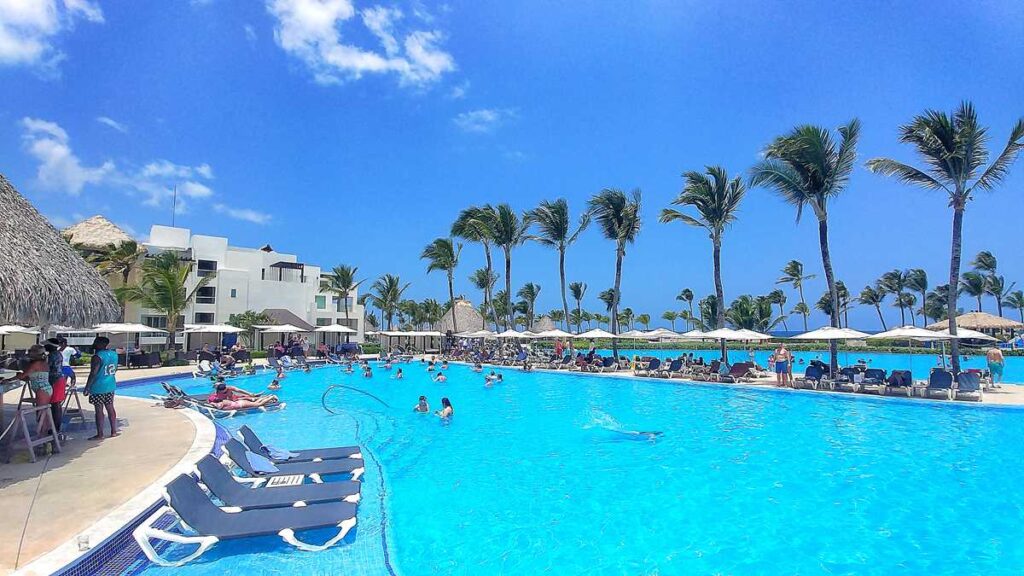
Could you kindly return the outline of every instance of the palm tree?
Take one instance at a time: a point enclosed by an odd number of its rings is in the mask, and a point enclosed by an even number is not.
[[[805,281],[815,278],[814,274],[805,275],[803,265],[800,261],[794,260],[790,260],[782,270],[782,276],[775,282],[778,284],[789,284],[798,291],[801,304],[805,304],[800,308],[807,311],[803,315],[804,331],[808,331],[808,325],[807,321],[809,313],[803,293],[803,286]]]
[[[528,215],[530,223],[537,226],[538,234],[529,236],[529,239],[536,241],[541,244],[558,250],[559,256],[559,273],[563,315],[567,317],[569,312],[566,291],[565,264],[565,250],[574,243],[589,224],[590,218],[589,214],[585,213],[580,216],[576,229],[572,230],[567,201],[561,198],[553,202],[545,200]],[[570,338],[570,349],[573,342]]]
[[[254,332],[255,326],[271,324],[272,320],[266,313],[248,310],[242,313],[230,315],[227,324],[234,326],[243,330],[240,334],[243,343],[251,347],[255,344]]]
[[[992,275],[997,272],[997,260],[991,252],[987,251],[980,251],[970,263],[973,269],[984,274]]]
[[[88,254],[86,260],[90,263],[105,277],[117,277],[120,281],[119,286],[124,287],[128,286],[129,278],[132,272],[138,265],[140,261],[147,253],[146,249],[133,240],[127,240],[118,244],[110,243],[98,251]],[[120,317],[123,322],[126,318],[126,302],[121,300],[122,312]],[[80,245],[75,247],[80,251],[85,252],[84,248]]]
[[[634,313],[632,309],[627,307],[620,312],[618,317],[620,325],[625,324],[626,328],[629,330],[633,329],[633,322],[635,318]]]
[[[554,322],[564,327],[567,325],[565,324],[566,318],[564,311],[560,309],[552,309],[548,314],[549,318]]]
[[[722,239],[725,229],[735,221],[740,203],[745,195],[746,189],[739,176],[730,180],[724,168],[717,166],[707,166],[705,173],[691,171],[683,174],[685,182],[682,192],[673,200],[671,204],[693,207],[698,216],[694,217],[674,209],[666,208],[661,211],[660,221],[664,223],[679,221],[689,225],[704,229],[708,234],[713,246],[713,270],[717,301],[725,302],[721,274],[721,251]],[[725,324],[724,314],[720,312],[715,320],[715,328],[724,328]],[[725,341],[721,340],[721,357],[726,358]]]
[[[923,325],[927,325],[929,316],[925,313],[928,289],[928,279],[926,271],[922,269],[911,269],[906,271],[906,289],[921,295],[919,300],[922,304],[921,312],[923,319]]]
[[[505,292],[511,295],[511,264],[512,250],[526,241],[529,218],[522,218],[507,204],[500,204],[496,209],[493,221],[493,238],[495,245],[501,247],[504,253],[505,261]],[[512,311],[509,307],[507,320],[508,324],[512,324]]]
[[[687,303],[689,310],[690,318],[694,318],[693,314],[693,310],[694,294],[692,290],[688,288],[684,288],[680,293],[680,294],[676,296],[676,300],[682,301]]]
[[[594,321],[598,323],[598,327],[600,327],[602,323],[609,327],[611,319],[610,316],[597,313],[593,315]]]
[[[882,330],[886,331],[887,329],[881,309],[881,305],[886,297],[886,292],[869,286],[865,286],[860,293],[858,297],[858,302],[863,305],[872,306],[875,308],[882,326]]]
[[[775,328],[781,322],[781,317],[773,317],[773,311],[772,304],[767,297],[763,296],[754,297],[750,295],[741,295],[732,302],[724,314],[732,325],[739,329],[747,329],[765,333]]]
[[[486,268],[477,269],[469,278],[474,287],[482,292],[483,296],[483,303],[481,309],[483,318],[488,317],[488,310],[494,310],[490,305],[489,297],[497,280],[497,276]],[[498,328],[497,318],[495,315],[495,328]]]
[[[784,291],[780,289],[773,289],[767,296],[770,303],[779,307],[779,317],[783,325],[784,330],[788,330],[788,326],[786,322],[786,316],[784,312],[784,307],[787,302],[787,297]]]
[[[1008,308],[1017,309],[1021,317],[1021,322],[1024,323],[1024,291],[1017,290],[1012,292],[1010,292],[1005,298],[1004,303]]]
[[[452,238],[437,238],[425,247],[419,259],[428,260],[427,274],[434,271],[444,271],[447,277],[450,305],[453,309],[455,300],[454,289],[454,271],[458,264],[463,245],[454,243]],[[456,314],[452,313],[452,331],[458,333]]]
[[[982,311],[982,298],[986,291],[986,278],[981,272],[973,271],[969,271],[963,273],[959,286],[961,292],[969,296],[976,298],[979,312]]]
[[[965,209],[974,192],[992,190],[1003,180],[1024,144],[1024,119],[1018,120],[1011,132],[1005,147],[996,159],[986,167],[989,156],[987,148],[987,128],[980,126],[973,105],[965,101],[951,116],[942,111],[928,110],[900,128],[900,141],[912,145],[927,166],[922,170],[892,159],[880,158],[869,160],[866,167],[873,172],[895,177],[902,182],[919,186],[932,190],[946,191],[953,214],[949,285],[957,286],[960,276],[963,218]],[[947,295],[946,307],[950,334],[956,335],[956,291],[951,290]],[[952,368],[955,377],[959,374],[960,366],[959,342],[955,338],[951,342]]]
[[[625,246],[634,242],[641,228],[641,190],[635,189],[629,198],[622,190],[606,188],[589,200],[589,211],[601,228],[605,237],[616,242],[615,278],[611,316],[611,334],[618,334],[618,306],[621,296],[621,277],[622,261],[625,255]],[[613,356],[618,359],[618,347],[617,338],[612,338]]]
[[[900,296],[905,292],[907,285],[908,275],[906,271],[902,271],[898,269],[884,273],[878,280],[876,284],[879,289],[894,296],[894,306],[899,307],[901,314],[900,326],[906,325],[905,318],[905,306],[904,301]]]
[[[386,273],[372,284],[368,300],[382,312],[382,319],[386,319],[386,329],[391,330],[393,326],[393,318],[404,293],[411,284],[407,283],[403,285],[399,276]]]
[[[611,312],[612,309],[615,302],[615,292],[614,288],[609,288],[599,293],[598,298],[601,301],[605,304],[605,308],[607,312]]]
[[[837,130],[841,140],[837,143],[830,132],[824,128],[807,125],[797,127],[789,134],[779,137],[765,149],[765,159],[753,169],[752,184],[772,187],[782,198],[796,207],[798,221],[805,206],[810,206],[818,220],[818,233],[823,267],[831,300],[831,325],[838,328],[840,307],[828,242],[828,201],[844,190],[854,166],[860,123],[855,119]],[[837,344],[833,339],[830,343],[830,366],[833,373],[838,371]]]
[[[805,330],[807,325],[806,321],[810,313],[810,309],[805,302],[798,302],[791,311],[791,314],[798,314],[803,316],[805,324]]]
[[[914,308],[917,303],[917,296],[909,292],[904,292],[897,295],[897,298],[902,306],[904,306],[909,310],[911,317],[911,325],[916,326],[916,318],[914,315]]]
[[[986,277],[985,284],[985,292],[990,295],[996,300],[998,314],[1001,318],[1003,315],[1003,308],[1005,300],[1009,295],[1017,283],[1011,282],[1009,286],[1006,286],[1005,276],[992,274]]]
[[[452,235],[468,241],[480,243],[484,247],[485,257],[485,268],[488,277],[494,277],[496,282],[497,276],[493,270],[491,251],[491,245],[495,243],[494,225],[497,215],[493,207],[489,205],[481,207],[470,207],[461,212],[452,226],[451,231]],[[498,315],[493,302],[493,281],[485,289],[484,300],[485,316],[487,315],[486,310],[489,303],[492,316],[496,329],[498,325]]]
[[[587,284],[583,282],[574,282],[569,284],[569,289],[572,296],[576,303],[577,332],[580,332],[582,327],[581,322],[585,319],[582,310],[581,305],[587,289]]]
[[[349,316],[349,307],[348,303],[350,295],[354,291],[362,284],[363,280],[354,280],[358,270],[357,266],[339,265],[333,268],[327,286],[327,290],[336,295],[343,302],[346,324],[348,324]],[[348,337],[346,333],[346,342]]]
[[[497,317],[507,320],[514,312],[512,304],[507,292],[500,290],[493,296],[492,304],[496,311]]]
[[[635,320],[639,324],[643,325],[646,331],[650,329],[651,316],[647,313],[643,313],[636,316]]]
[[[695,318],[693,320],[699,322],[701,330],[708,330],[710,327],[709,319],[717,318],[719,313],[719,306],[718,301],[715,295],[709,295],[698,301],[698,306],[699,320]]]
[[[842,317],[842,324],[849,329],[849,324],[848,319],[849,309],[855,305],[852,300],[850,293],[844,282],[837,280],[836,285],[838,296],[838,300],[840,308],[839,310]]]
[[[535,308],[535,304],[541,290],[541,286],[533,283],[527,283],[517,292],[517,296],[527,303],[527,308],[524,312],[528,320],[526,327],[528,329],[532,328]]]
[[[589,330],[592,326],[591,323],[594,319],[594,314],[588,311],[582,310],[580,315],[582,320],[586,322]]]
[[[671,323],[671,331],[675,331],[675,322],[679,317],[679,313],[672,311],[666,311],[662,313],[661,318]]]
[[[200,277],[190,291],[187,287],[194,263],[190,260],[183,260],[175,252],[164,252],[146,260],[141,267],[141,277],[136,284],[115,288],[115,294],[124,302],[137,302],[143,307],[163,312],[166,319],[166,329],[169,334],[167,342],[168,350],[172,346],[179,318],[194,301],[199,290],[215,278],[215,273]]]

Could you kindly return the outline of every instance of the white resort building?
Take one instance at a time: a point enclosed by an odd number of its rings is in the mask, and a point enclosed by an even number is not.
[[[213,279],[197,293],[195,301],[185,312],[180,327],[185,324],[227,324],[232,316],[249,311],[262,312],[270,316],[272,324],[291,324],[307,329],[334,324],[343,325],[357,331],[348,338],[352,342],[364,342],[364,306],[357,304],[357,290],[351,293],[346,302],[326,289],[330,279],[330,272],[323,272],[319,266],[300,262],[296,255],[276,252],[269,244],[259,248],[246,248],[228,245],[228,238],[196,234],[186,228],[153,225],[148,241],[142,244],[150,254],[172,251],[194,262],[191,286],[202,276],[213,275]],[[128,237],[103,217],[93,217],[64,231],[72,243],[78,244],[78,238],[89,238],[88,248],[100,248],[107,243],[119,243]],[[159,328],[166,328],[166,318],[162,313],[129,304],[125,320]],[[138,341],[140,345],[163,344],[165,337],[147,336]],[[99,229],[107,232],[98,238],[94,232]],[[328,342],[332,342],[334,335],[328,335]],[[117,284],[120,279],[110,279]]]

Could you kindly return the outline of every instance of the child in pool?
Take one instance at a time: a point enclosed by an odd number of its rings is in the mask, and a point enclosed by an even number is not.
[[[473,371],[477,373],[481,373],[483,369],[481,363],[477,362],[476,362],[472,368],[472,372]]]
[[[419,398],[418,403],[414,406],[413,411],[419,413],[429,413],[429,405],[426,396],[421,395]]]
[[[439,372],[433,379],[436,383],[443,383],[447,381],[447,377],[446,376],[443,372]]]
[[[279,380],[275,379],[267,386],[268,390],[273,390],[275,391],[280,389],[281,387]]]
[[[442,409],[435,412],[436,415],[444,421],[449,420],[454,414],[454,410],[448,398],[444,396],[441,401]]]
[[[401,368],[398,368],[396,373],[394,374],[393,378],[396,379],[403,379],[404,374]]]

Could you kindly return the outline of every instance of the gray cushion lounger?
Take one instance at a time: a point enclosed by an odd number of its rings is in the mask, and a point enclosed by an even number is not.
[[[361,449],[357,446],[296,450],[288,450],[297,455],[285,460],[272,459],[266,444],[247,425],[243,425],[238,431],[243,443],[247,449],[270,459],[275,462],[298,462],[318,460],[330,460],[348,458],[361,458]]]
[[[344,501],[355,503],[359,501],[361,484],[357,481],[334,482],[322,484],[306,484],[268,488],[259,488],[266,480],[258,478],[251,482],[238,481],[214,456],[206,455],[196,466],[197,476],[210,492],[226,505],[243,509],[273,508],[294,506],[301,502],[305,504]]]
[[[285,541],[299,549],[307,551],[320,551],[332,546],[343,538],[356,525],[356,504],[347,502],[324,503],[307,506],[264,509],[243,511],[237,508],[222,508],[215,505],[190,476],[180,475],[165,487],[165,499],[167,504],[154,513],[132,532],[134,537],[150,561],[162,566],[180,566],[200,556],[213,545],[222,540],[277,534]],[[198,546],[196,550],[182,559],[172,561],[161,557],[150,544],[151,539]],[[299,541],[295,536],[294,531],[330,527],[339,527],[339,533],[321,545],[313,545]],[[164,530],[151,525],[165,514],[176,515],[176,522]],[[185,524],[194,534],[172,532],[179,524]]]
[[[271,473],[260,473],[254,470],[250,464],[247,455],[248,451],[242,443],[235,439],[230,439],[224,444],[223,449],[233,462],[247,474],[252,477],[269,477],[285,475],[308,475],[318,483],[321,475],[352,474],[352,480],[357,480],[364,470],[364,463],[362,459],[346,458],[347,459],[302,462],[285,462],[273,464],[279,471]]]

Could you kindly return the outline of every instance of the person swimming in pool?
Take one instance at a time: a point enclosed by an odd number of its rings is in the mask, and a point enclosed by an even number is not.
[[[274,379],[268,386],[268,390],[273,390],[275,391],[280,389],[281,387],[279,380]]]
[[[393,376],[394,379],[403,379],[404,374],[401,368],[398,368],[396,372]]]
[[[426,396],[421,395],[419,398],[418,403],[414,406],[413,411],[419,413],[429,413],[430,409]]]
[[[443,383],[447,381],[447,377],[446,376],[443,372],[439,372],[433,379],[435,383]]]
[[[472,371],[477,373],[481,373],[483,370],[482,364],[480,362],[476,362],[472,368]]]
[[[449,366],[448,362],[447,360],[443,360],[441,365],[441,369],[443,370],[447,370]]]
[[[438,417],[445,421],[450,419],[454,414],[454,410],[448,398],[446,397],[441,398],[442,409],[435,412]]]

